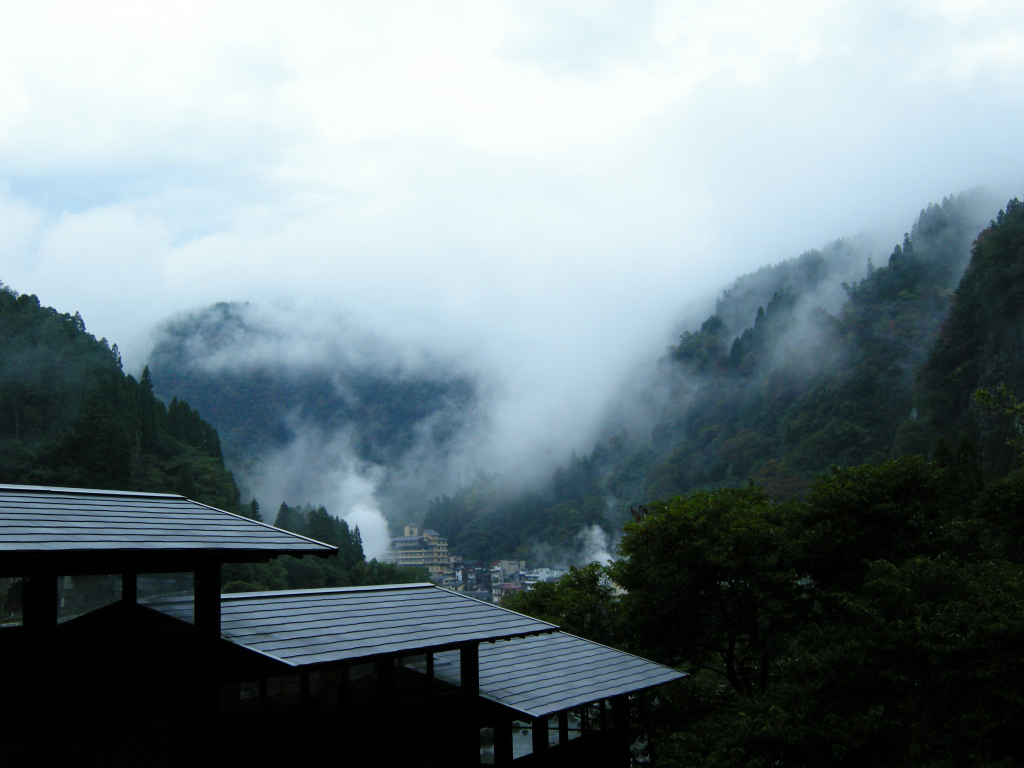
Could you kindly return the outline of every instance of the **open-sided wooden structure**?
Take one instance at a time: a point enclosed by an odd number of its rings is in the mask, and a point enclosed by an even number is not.
[[[678,672],[559,631],[556,626],[426,584],[220,595],[219,572],[223,562],[256,562],[283,555],[330,556],[333,547],[175,496],[0,485],[0,599],[0,658],[4,659],[0,722],[0,758],[7,764],[52,765],[97,760],[107,765],[180,764],[206,756],[228,765],[272,765],[282,760],[349,765],[628,765],[628,694],[682,677]]]

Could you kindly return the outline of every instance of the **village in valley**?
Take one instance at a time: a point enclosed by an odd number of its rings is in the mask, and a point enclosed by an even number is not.
[[[435,530],[422,528],[413,524],[406,524],[401,536],[392,538],[390,548],[383,561],[401,566],[426,567],[432,582],[447,589],[487,602],[497,604],[508,595],[526,590],[541,582],[557,582],[569,569],[565,566],[527,568],[527,560],[499,560],[490,564],[466,559],[450,552],[447,539]]]

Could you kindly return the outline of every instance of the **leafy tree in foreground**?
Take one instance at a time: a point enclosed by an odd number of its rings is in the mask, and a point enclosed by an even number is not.
[[[773,505],[762,488],[700,492],[651,505],[645,518],[626,524],[621,550],[625,557],[612,569],[615,580],[628,592],[623,599],[624,639],[637,652],[673,666],[684,664],[691,670],[706,670],[720,677],[739,693],[766,690],[782,653],[786,652],[788,634],[806,612],[805,590],[792,566],[792,552],[784,522],[790,507]]]
[[[592,563],[582,568],[574,567],[556,583],[539,583],[527,591],[511,594],[502,600],[501,606],[558,624],[564,631],[606,644],[615,642],[617,602],[613,598],[613,589],[606,573],[606,568],[597,563]]]
[[[1020,564],[1024,477],[1013,476],[980,490],[977,464],[962,447],[941,461],[926,463],[919,456],[834,471],[817,479],[805,501],[779,504],[758,488],[700,492],[654,504],[625,527],[620,560],[610,571],[627,593],[601,607],[614,623],[601,629],[620,646],[690,672],[689,679],[637,700],[637,742],[658,766],[766,766],[1012,766],[1024,758],[1024,576]],[[517,598],[516,608],[566,624],[567,617],[586,613],[594,595],[565,587]]]

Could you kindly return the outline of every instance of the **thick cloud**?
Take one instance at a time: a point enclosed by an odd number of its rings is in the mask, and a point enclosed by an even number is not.
[[[493,460],[560,455],[582,443],[629,365],[664,348],[686,307],[744,271],[874,227],[882,258],[927,202],[981,183],[1004,199],[1021,190],[1024,168],[1018,133],[1024,117],[1024,7],[1010,0],[888,3],[843,1],[723,2],[395,2],[181,3],[150,8],[128,3],[33,3],[7,12],[0,33],[0,280],[66,311],[81,310],[91,331],[119,342],[129,367],[141,366],[152,326],[174,312],[218,301],[247,300],[345,316],[406,348],[427,348],[484,369],[500,389]]]

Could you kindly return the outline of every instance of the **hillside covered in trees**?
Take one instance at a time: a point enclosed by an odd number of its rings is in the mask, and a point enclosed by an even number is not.
[[[123,372],[117,347],[87,332],[83,318],[42,306],[35,295],[20,294],[0,284],[0,479],[1,483],[177,493],[218,508],[263,520],[256,500],[243,505],[233,475],[225,466],[218,432],[187,403],[171,395],[167,404],[154,395],[154,382],[147,367],[139,380]],[[324,507],[290,508],[283,503],[277,515],[280,526],[339,547],[339,554],[326,559],[285,557],[268,564],[224,566],[222,578],[228,590],[340,586],[422,580],[425,574],[365,560],[358,530],[350,530],[345,522],[330,515]]]
[[[315,433],[330,442],[332,436],[344,436],[345,447],[357,462],[393,468],[422,444],[432,454],[442,454],[472,414],[476,394],[471,379],[437,365],[411,371],[402,365],[399,355],[382,340],[342,324],[313,332],[287,326],[297,321],[244,303],[220,303],[179,317],[161,326],[148,364],[157,382],[157,395],[186,397],[216,426],[222,437],[228,462],[245,476],[261,458],[294,442],[299,432]]]
[[[813,477],[801,494],[774,494],[759,486],[698,489],[633,508],[624,529],[618,562],[574,570],[561,582],[508,598],[505,606],[559,623],[569,631],[637,653],[690,672],[689,679],[640,701],[633,750],[657,766],[720,768],[756,766],[971,766],[1008,768],[1024,761],[1024,701],[1020,688],[1024,623],[1024,441],[1021,436],[1020,330],[1024,325],[1018,274],[1024,263],[1024,205],[1014,199],[976,239],[969,264],[942,319],[921,324],[922,313],[903,312],[903,323],[881,313],[859,321],[859,328],[899,329],[914,321],[932,337],[925,353],[892,355],[914,363],[910,378],[889,377],[889,397],[905,396],[917,413],[887,432],[860,422],[877,451]],[[911,239],[895,252],[882,285],[905,276],[918,249]],[[877,289],[879,268],[853,289],[837,322],[856,316],[858,294]],[[712,364],[731,365],[713,352]],[[882,450],[889,434],[889,459]]]
[[[88,333],[81,317],[41,306],[38,298],[3,287],[0,298],[0,482],[13,483],[177,493],[231,511],[239,511],[239,492],[229,471],[225,470],[218,433],[185,402],[172,397],[167,405],[155,397],[148,369],[139,380],[123,372],[117,347]]]
[[[685,332],[659,363],[652,424],[644,435],[622,429],[556,471],[546,488],[511,495],[487,478],[430,504],[424,524],[446,532],[454,548],[481,559],[504,553],[527,556],[539,541],[573,550],[583,527],[596,524],[617,531],[631,506],[700,489],[756,484],[778,499],[804,496],[814,476],[832,466],[850,466],[913,454],[931,455],[940,443],[954,448],[961,435],[977,447],[985,473],[1006,472],[1005,422],[981,415],[971,404],[972,389],[1005,381],[1019,394],[1019,327],[1023,316],[1013,297],[1019,258],[1012,232],[1020,213],[1015,200],[986,228],[974,195],[965,193],[928,206],[882,266],[867,262],[861,280],[843,281],[856,250],[843,241],[738,279],[718,300],[715,312],[696,330]]]
[[[621,560],[571,571],[563,581],[505,599],[505,606],[558,623],[566,629],[688,671],[689,679],[640,700],[633,750],[656,766],[717,768],[850,766],[1011,768],[1024,761],[1024,700],[1021,689],[1024,628],[1024,453],[1020,342],[1024,319],[1019,274],[1024,265],[1024,205],[1013,199],[975,240],[970,262],[939,321],[921,311],[893,314],[857,312],[859,301],[893,281],[900,302],[913,298],[904,278],[918,256],[912,238],[852,290],[837,323],[860,316],[855,328],[875,330],[863,337],[883,345],[878,332],[916,326],[930,335],[929,347],[915,355],[895,347],[890,358],[914,364],[903,377],[878,375],[872,385],[889,380],[889,397],[905,396],[914,414],[875,432],[862,420],[872,452],[811,477],[802,494],[776,493],[755,485],[694,490],[632,508],[620,544]],[[715,365],[730,366],[716,354],[709,357]]]
[[[773,501],[761,487],[699,491],[637,509],[622,538],[623,559],[609,568],[595,564],[572,572],[556,585],[543,585],[505,600],[504,606],[559,623],[567,630],[688,671],[691,677],[638,701],[634,750],[657,766],[720,768],[787,766],[794,768],[842,767],[1015,766],[1024,758],[1024,700],[1021,695],[1024,593],[1020,504],[1024,496],[1024,471],[980,487],[973,458],[962,455],[928,463],[918,455],[834,471],[814,478],[804,500]],[[617,597],[605,575],[627,591]]]

